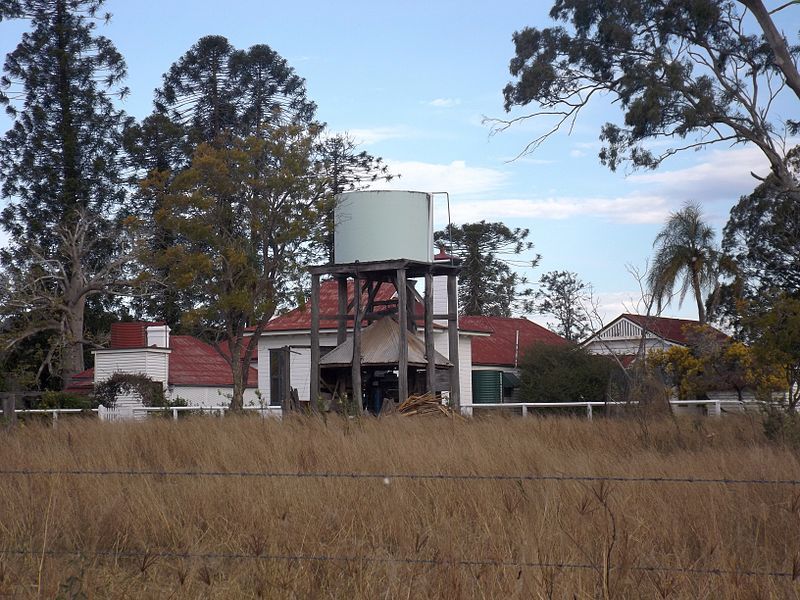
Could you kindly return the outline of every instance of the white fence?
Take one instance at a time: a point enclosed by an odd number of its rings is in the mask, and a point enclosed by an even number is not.
[[[145,417],[150,414],[157,413],[171,415],[174,420],[178,419],[180,413],[189,413],[210,415],[222,417],[230,409],[225,404],[216,406],[208,406],[150,407],[134,407],[129,410],[121,410],[103,407],[92,409],[67,409],[63,408],[51,409],[16,409],[15,414],[20,415],[33,415],[40,414],[51,415],[55,423],[61,414],[95,414],[103,420],[120,420],[131,417]],[[254,411],[259,413],[263,417],[281,414],[281,406],[246,406],[242,409],[249,412]]]
[[[222,417],[230,410],[226,404],[214,406],[146,407],[133,407],[127,410],[100,407],[99,409],[18,409],[14,412],[19,415],[38,414],[50,414],[55,423],[62,414],[94,413],[104,420],[123,420],[127,418],[145,418],[151,414],[170,415],[176,421],[181,413],[192,414],[201,414]],[[464,416],[472,416],[475,409],[504,410],[520,410],[522,417],[527,417],[531,411],[540,411],[546,413],[548,409],[571,408],[585,409],[587,419],[593,419],[593,410],[618,406],[629,406],[624,402],[583,402],[525,403],[477,403],[462,405],[461,411]],[[673,410],[692,407],[705,408],[709,416],[720,417],[726,409],[741,412],[751,406],[763,407],[764,403],[756,401],[700,400],[674,400],[669,402]],[[262,417],[280,416],[282,412],[281,406],[244,406],[243,411],[258,412]]]
[[[584,408],[588,419],[592,420],[594,408],[603,408],[619,406],[629,406],[631,403],[621,402],[592,402],[585,401],[581,402],[524,403],[475,403],[461,406],[461,413],[466,416],[473,416],[473,409],[520,409],[522,417],[527,417],[530,410],[538,410],[543,411],[547,409],[564,408]],[[671,400],[670,405],[673,410],[683,408],[695,407],[707,409],[708,415],[718,417],[722,415],[724,409],[733,409],[738,412],[746,410],[748,406],[764,406],[763,402],[753,401],[699,400]]]

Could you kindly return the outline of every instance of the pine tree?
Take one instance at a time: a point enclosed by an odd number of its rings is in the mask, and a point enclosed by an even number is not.
[[[514,312],[532,312],[534,291],[527,286],[528,279],[516,271],[516,267],[534,268],[540,260],[539,254],[523,259],[523,254],[533,249],[533,243],[527,240],[530,230],[518,228],[512,229],[502,223],[489,223],[482,221],[476,223],[468,223],[458,227],[451,225],[445,230],[435,232],[434,238],[437,242],[450,245],[450,252],[463,259],[459,285],[459,303],[461,314],[510,317]]]
[[[83,368],[84,321],[87,298],[105,293],[121,279],[129,247],[116,214],[125,197],[118,157],[123,117],[112,101],[112,96],[124,96],[128,91],[121,84],[126,74],[125,62],[110,40],[94,32],[98,13],[105,0],[20,0],[0,6],[1,18],[29,18],[31,27],[14,51],[6,57],[0,102],[15,121],[0,142],[0,172],[2,176],[2,195],[8,202],[0,217],[0,224],[12,239],[0,256],[5,273],[4,308],[17,316],[20,327],[9,336],[6,347],[45,330],[52,333],[55,341],[46,359],[47,363],[60,356],[59,370],[65,383]]]

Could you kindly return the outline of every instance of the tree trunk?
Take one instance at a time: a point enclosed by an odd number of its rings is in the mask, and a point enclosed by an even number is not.
[[[243,397],[246,380],[245,379],[247,372],[245,369],[249,369],[249,365],[244,365],[240,355],[238,343],[235,347],[229,344],[229,348],[231,353],[233,384],[233,388],[230,406],[230,411],[241,411],[243,408]]]
[[[698,311],[698,320],[700,324],[706,324],[706,315],[699,278],[699,274],[693,267],[692,274],[692,284],[693,290],[696,300]]]
[[[85,298],[81,297],[73,302],[67,301],[67,312],[65,318],[64,345],[64,354],[61,369],[62,387],[67,387],[71,382],[73,377],[85,369],[83,340],[85,311]]]

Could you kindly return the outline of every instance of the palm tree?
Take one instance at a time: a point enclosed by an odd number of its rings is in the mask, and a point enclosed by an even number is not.
[[[703,298],[703,290],[713,289],[718,277],[717,269],[720,253],[715,243],[715,231],[703,221],[699,206],[694,203],[686,203],[682,209],[670,215],[662,231],[657,235],[653,244],[656,251],[647,279],[649,289],[656,301],[659,310],[671,302],[676,284],[680,285],[679,302],[680,307],[690,287],[697,303],[699,323],[706,323],[706,313]]]

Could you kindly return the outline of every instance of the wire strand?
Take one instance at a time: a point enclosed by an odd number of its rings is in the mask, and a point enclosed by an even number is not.
[[[493,474],[401,473],[319,472],[241,471],[140,470],[130,469],[100,469],[96,470],[76,469],[0,469],[0,476],[118,476],[141,477],[196,477],[217,478],[224,477],[278,479],[325,479],[382,480],[386,483],[395,480],[491,481],[600,482],[633,483],[669,483],[707,485],[771,485],[800,486],[800,479],[675,477],[671,476],[617,476],[561,474]]]
[[[44,555],[52,557],[99,557],[121,559],[149,559],[240,560],[287,562],[336,562],[378,564],[399,564],[437,566],[481,567],[547,569],[598,570],[602,566],[585,563],[522,561],[508,561],[485,559],[464,559],[352,556],[270,554],[220,553],[192,553],[172,551],[123,551],[111,550],[87,552],[75,550],[44,550],[7,549],[0,551],[0,555]],[[800,574],[787,571],[770,571],[668,566],[662,565],[631,565],[624,568],[632,571],[641,572],[679,573],[695,576],[738,576],[797,579]],[[622,568],[611,566],[612,570]]]

